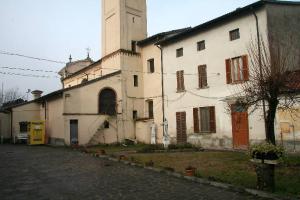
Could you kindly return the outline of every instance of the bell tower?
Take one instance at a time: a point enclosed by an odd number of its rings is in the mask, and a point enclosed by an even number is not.
[[[135,46],[135,41],[144,40],[147,36],[147,21],[146,4],[146,0],[102,0],[102,57],[103,57],[120,49],[130,50],[134,50]]]

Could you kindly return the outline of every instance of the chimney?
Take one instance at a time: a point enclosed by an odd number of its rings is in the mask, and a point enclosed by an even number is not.
[[[33,98],[34,100],[40,98],[42,93],[44,92],[39,90],[35,90],[31,92],[33,96]]]

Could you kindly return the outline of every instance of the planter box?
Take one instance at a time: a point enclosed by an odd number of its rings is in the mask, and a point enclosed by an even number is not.
[[[260,152],[256,152],[254,151],[251,156],[253,157],[251,158],[262,160],[278,160],[279,158],[279,157],[276,153],[272,152],[264,153]]]
[[[195,176],[196,168],[189,168],[185,169],[185,175],[188,176]]]

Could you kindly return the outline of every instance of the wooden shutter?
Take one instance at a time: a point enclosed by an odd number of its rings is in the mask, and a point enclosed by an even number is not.
[[[231,84],[232,83],[232,79],[231,76],[232,78],[231,73],[231,59],[226,59],[226,74],[227,84]]]
[[[182,91],[185,90],[184,79],[184,72],[182,69],[181,74],[181,87]]]
[[[181,91],[185,90],[184,83],[184,72],[183,70],[181,71],[177,71],[176,76],[177,74],[177,91]]]
[[[209,107],[210,119],[210,123],[209,121],[210,125],[210,132],[212,133],[216,133],[216,124],[215,111],[215,107]]]
[[[178,144],[182,144],[186,143],[187,139],[187,135],[186,132],[187,134],[186,119],[186,113],[184,112],[177,112],[176,115],[176,122],[177,138],[177,142]]]
[[[200,133],[199,122],[199,109],[197,108],[193,108],[193,113],[194,127],[194,132],[196,133]]]
[[[248,81],[249,79],[249,68],[248,61],[248,57],[249,56],[245,55],[243,57],[242,55],[243,67],[243,73],[244,81]]]
[[[180,75],[180,71],[178,71],[176,72],[177,80],[177,91],[180,91],[181,90],[181,86]]]
[[[199,88],[202,88],[207,87],[207,73],[206,69],[207,69],[206,65],[200,65],[199,67],[198,65],[199,84]]]

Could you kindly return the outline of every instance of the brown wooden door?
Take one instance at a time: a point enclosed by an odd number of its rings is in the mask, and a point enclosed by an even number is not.
[[[187,141],[187,136],[186,132],[187,134],[186,119],[186,113],[184,112],[177,112],[176,115],[176,122],[177,138],[177,143],[180,144],[185,144]]]
[[[244,108],[240,106],[233,105],[232,108],[232,125],[233,143],[233,147],[236,149],[247,149],[249,146],[249,131],[248,118],[248,114],[247,109]]]

